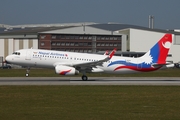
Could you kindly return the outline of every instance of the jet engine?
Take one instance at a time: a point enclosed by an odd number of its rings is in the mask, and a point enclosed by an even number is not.
[[[79,70],[78,72],[74,67],[65,66],[61,65],[57,65],[55,68],[55,69],[56,74],[63,75],[75,75],[79,74]]]

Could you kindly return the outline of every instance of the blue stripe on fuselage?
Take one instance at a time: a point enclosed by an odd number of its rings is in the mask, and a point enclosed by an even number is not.
[[[137,64],[129,62],[118,60],[120,61],[115,61],[110,63],[108,66],[108,67],[114,65],[118,65],[131,66],[136,66],[134,67],[141,66],[143,68],[149,68],[152,66],[150,64],[146,64],[145,62]]]

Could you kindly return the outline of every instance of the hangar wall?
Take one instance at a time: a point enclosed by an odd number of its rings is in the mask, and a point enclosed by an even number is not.
[[[142,52],[146,52],[147,51],[161,38],[164,34],[165,33],[154,32],[142,30],[132,29],[130,29],[130,51]]]
[[[172,53],[172,55],[174,63],[180,62],[180,35],[174,35],[174,39],[172,40],[174,40],[170,50],[170,53]]]
[[[0,52],[0,56],[4,57],[3,59],[5,60],[5,58],[7,55],[11,54],[15,51],[20,49],[24,49],[31,48],[31,47],[35,49],[38,49],[38,40],[36,39],[0,39],[0,48],[1,48]]]
[[[145,52],[149,50],[165,33],[149,31],[144,30],[130,29],[130,35],[129,33],[130,41],[130,51],[141,52]],[[173,42],[170,49],[169,54],[173,56],[171,57],[169,57],[168,56],[167,61],[174,61],[172,62],[176,63],[180,61],[180,56],[178,52],[179,50],[180,52],[180,45],[175,43],[175,39],[176,37],[176,41],[180,41],[180,37],[178,37],[174,35],[173,40]]]

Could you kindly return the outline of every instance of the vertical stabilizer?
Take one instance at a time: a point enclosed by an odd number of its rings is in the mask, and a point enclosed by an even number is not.
[[[143,56],[142,57],[143,59],[147,59],[147,60],[151,59],[152,61],[152,63],[163,64],[167,63],[166,62],[166,59],[168,55],[169,50],[172,42],[172,34],[165,34],[150,50]]]

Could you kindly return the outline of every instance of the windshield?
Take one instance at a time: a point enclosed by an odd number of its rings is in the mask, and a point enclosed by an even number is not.
[[[13,55],[20,55],[20,52],[13,52]]]

